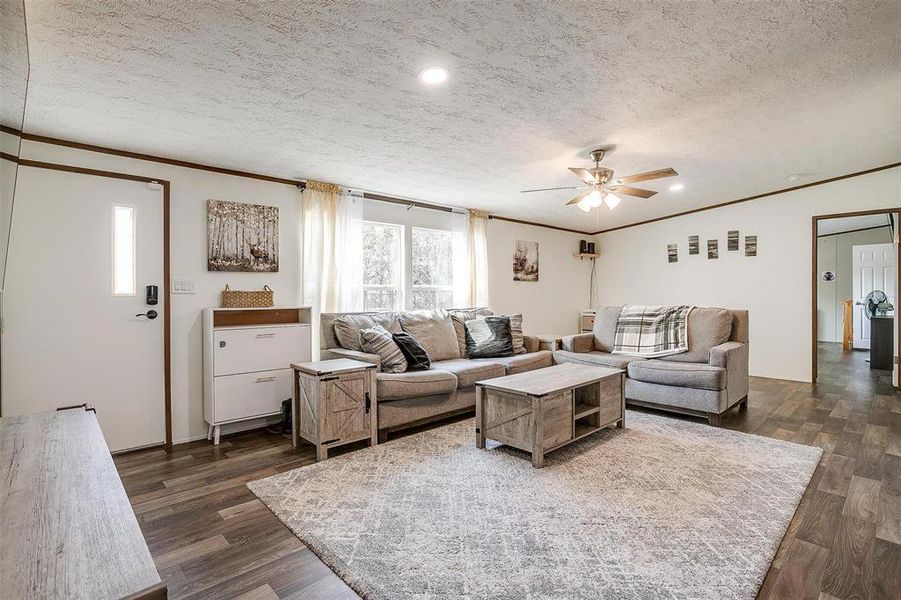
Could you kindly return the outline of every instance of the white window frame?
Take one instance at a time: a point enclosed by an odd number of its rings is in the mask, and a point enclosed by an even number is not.
[[[137,209],[135,205],[115,203],[111,205],[110,237],[111,249],[110,264],[111,272],[110,289],[112,297],[133,297],[137,295],[137,264],[138,260],[137,253]],[[117,268],[118,264],[117,249],[117,227],[116,214],[118,209],[128,209],[131,213],[131,243],[132,249],[131,280],[131,292],[121,292],[117,291]]]
[[[396,310],[404,310],[407,303],[407,257],[408,253],[407,248],[407,240],[409,236],[405,235],[406,231],[404,224],[384,221],[366,220],[365,218],[362,223],[364,228],[368,225],[375,225],[391,227],[397,230],[399,235],[398,244],[398,280],[395,284],[391,286],[368,284],[363,283],[362,285],[364,304],[364,311],[371,312],[388,312]],[[396,308],[380,309],[370,309],[365,306],[365,296],[367,290],[396,290],[398,301]]]
[[[453,296],[454,286],[453,281],[448,285],[439,286],[435,285],[423,286],[425,285],[414,285],[412,279],[412,275],[413,255],[412,250],[413,230],[436,231],[450,234],[451,238],[451,243],[453,246],[453,233],[451,230],[432,227],[425,227],[413,225],[409,225],[410,232],[409,235],[410,242],[408,258],[405,262],[410,286],[408,297],[409,297],[409,306],[405,306],[407,310],[412,310],[413,294],[416,290],[426,290],[449,291]],[[453,276],[453,268],[450,276]]]

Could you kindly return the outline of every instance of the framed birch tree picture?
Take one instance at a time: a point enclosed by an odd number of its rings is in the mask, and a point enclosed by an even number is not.
[[[208,200],[208,271],[253,272],[278,272],[279,244],[279,211],[278,207],[214,200]]]

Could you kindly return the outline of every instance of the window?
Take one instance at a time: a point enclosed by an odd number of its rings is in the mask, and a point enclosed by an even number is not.
[[[113,205],[112,210],[112,295],[117,296],[134,296],[136,292],[136,245],[135,208],[130,206]]]
[[[402,278],[401,273],[403,229],[401,225],[371,222],[363,222],[363,307],[365,311],[398,310],[403,306],[402,297]]]
[[[425,309],[448,308],[453,305],[453,234],[449,231],[412,227],[412,245],[411,251],[412,267],[412,309]]]

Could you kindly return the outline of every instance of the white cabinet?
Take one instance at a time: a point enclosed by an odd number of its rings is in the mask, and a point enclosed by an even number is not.
[[[283,402],[292,398],[292,378],[291,363],[311,361],[311,311],[309,307],[270,307],[251,309],[206,309],[204,313],[204,417],[209,425],[208,437],[218,444],[221,424],[280,414]]]

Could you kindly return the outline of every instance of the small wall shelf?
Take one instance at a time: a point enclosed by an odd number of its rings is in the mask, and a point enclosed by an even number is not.
[[[600,256],[599,255],[598,253],[576,253],[572,256],[577,257],[581,260],[586,258],[591,259],[595,259]]]

